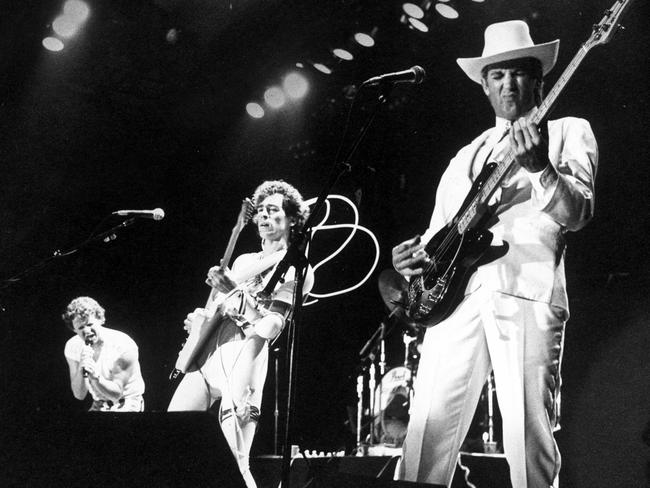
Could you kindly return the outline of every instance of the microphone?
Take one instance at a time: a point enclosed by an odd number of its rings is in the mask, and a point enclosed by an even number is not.
[[[424,79],[426,74],[424,69],[417,64],[409,69],[397,72],[389,73],[370,78],[363,82],[361,86],[369,86],[384,83],[409,83],[420,84]]]
[[[131,216],[135,217],[148,218],[158,221],[163,219],[165,215],[164,210],[160,208],[156,208],[152,210],[119,210],[112,213],[113,215],[126,216]]]
[[[85,343],[86,346],[91,346],[92,344],[92,339],[88,338],[86,338]],[[89,373],[84,367],[83,369],[83,378],[87,378],[89,377]]]

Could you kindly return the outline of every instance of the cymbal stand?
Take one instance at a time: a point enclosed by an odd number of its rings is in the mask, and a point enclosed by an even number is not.
[[[279,358],[280,348],[273,348],[274,358],[274,398],[275,402],[274,415],[274,454],[277,455],[279,446],[278,442],[279,416]]]
[[[375,403],[376,377],[376,369],[373,357],[373,361],[370,365],[369,370],[369,389],[370,423],[370,427],[369,440],[368,445],[372,446],[374,444],[375,434],[375,426],[374,422],[375,414]]]
[[[386,326],[383,320],[380,325],[380,353],[379,370],[380,378],[384,378],[386,363],[385,344]]]
[[[404,367],[406,367],[410,373],[406,382],[407,386],[408,399],[409,403],[409,415],[412,414],[410,410],[413,403],[413,386],[414,372],[411,360],[410,359],[410,344],[418,338],[414,337],[406,333],[403,333],[403,340],[405,348],[404,351]]]
[[[368,359],[369,363],[368,372],[369,406],[369,413],[370,421],[368,445],[373,445],[376,436],[374,420],[377,412],[381,412],[381,390],[379,393],[379,403],[375,405],[375,391],[378,383],[384,375],[386,366],[385,340],[386,332],[386,324],[382,321],[371,337],[362,348],[359,354],[362,360]],[[378,351],[379,353],[379,360],[378,364],[379,374],[377,378],[377,367],[375,363]]]
[[[364,404],[363,400],[364,380],[364,375],[362,370],[357,377],[357,390],[356,388],[358,399],[357,413],[356,438],[357,453],[363,453],[363,448],[361,438],[362,425]]]
[[[404,366],[410,370],[412,369],[411,365],[409,349],[412,342],[416,340],[416,337],[413,337],[403,332],[403,342],[405,347],[404,352]]]

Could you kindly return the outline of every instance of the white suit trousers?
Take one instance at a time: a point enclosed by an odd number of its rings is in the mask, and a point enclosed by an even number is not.
[[[490,371],[494,371],[496,392],[503,421],[503,439],[504,451],[510,467],[513,488],[545,488],[556,485],[560,464],[560,456],[553,435],[558,420],[560,369],[566,311],[550,305],[490,291],[482,287],[466,297],[449,318],[426,331],[415,386],[415,394],[401,463],[396,477],[404,480],[447,485],[451,484],[460,447],[468,431],[484,384]]]

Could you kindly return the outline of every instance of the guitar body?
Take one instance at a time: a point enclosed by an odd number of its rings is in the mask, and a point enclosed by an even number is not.
[[[462,206],[450,225],[435,235],[424,249],[432,261],[426,265],[422,275],[412,280],[408,286],[406,311],[411,318],[425,326],[430,327],[449,317],[463,297],[463,292],[472,273],[478,266],[503,256],[508,250],[507,243],[499,247],[490,246],[492,234],[484,228],[489,214],[487,210],[489,200],[504,179],[515,166],[515,155],[510,150],[499,162],[488,164],[476,180]],[[598,24],[594,24],[591,36],[581,47],[553,87],[529,119],[539,126],[549,113],[564,87],[592,47],[609,42],[620,26],[619,20],[633,0],[616,0]]]
[[[223,317],[220,305],[227,296],[214,290],[209,295],[203,314],[196,314],[190,328],[189,333],[178,355],[174,370],[170,374],[170,379],[175,379],[179,374],[195,371],[201,367],[207,358],[207,351],[206,346],[215,333],[222,321]],[[242,202],[236,223],[232,230],[224,255],[219,263],[223,268],[227,267],[231,259],[237,239],[244,227],[251,218],[254,210],[252,201],[246,197]]]
[[[460,302],[469,279],[482,258],[486,258],[492,239],[492,233],[481,228],[488,216],[485,210],[480,214],[476,225],[462,233],[458,231],[456,222],[474,198],[481,190],[495,168],[495,163],[490,163],[484,168],[475,181],[457,215],[448,226],[440,230],[427,244],[425,249],[431,260],[424,273],[410,281],[407,294],[408,306],[406,311],[408,316],[425,327],[434,326],[449,316]],[[491,253],[491,260],[506,254],[502,248],[496,253]]]
[[[250,297],[240,289],[236,289],[227,294],[218,293],[207,307],[200,312],[194,312],[188,336],[179,354],[174,368],[181,373],[186,373],[198,370],[202,367],[214,345],[210,340],[216,337],[216,332],[225,320],[229,320],[239,327],[244,335],[248,337],[254,329],[252,324],[260,318],[259,311]],[[278,259],[278,256],[273,256],[272,262]],[[268,265],[269,258],[266,263],[262,263],[261,266]]]
[[[207,350],[206,346],[215,333],[221,323],[223,316],[219,310],[211,315],[199,315],[198,320],[194,320],[187,338],[179,354],[175,364],[175,369],[182,373],[186,373],[198,370],[205,362],[207,358]]]
[[[417,322],[426,327],[430,327],[436,325],[450,315],[463,298],[463,292],[480,259],[486,254],[492,240],[492,233],[488,231],[467,231],[464,235],[458,234],[454,242],[431,263],[432,270],[425,279],[422,275],[410,281],[408,291],[408,304],[407,315]],[[438,247],[447,236],[450,228],[445,228],[435,235],[430,242]]]

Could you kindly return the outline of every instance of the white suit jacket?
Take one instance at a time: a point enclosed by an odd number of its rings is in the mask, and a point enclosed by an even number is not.
[[[510,248],[504,256],[490,263],[478,267],[468,283],[466,294],[482,286],[495,291],[558,306],[568,314],[564,267],[565,232],[581,229],[592,218],[594,207],[594,187],[598,157],[597,145],[589,123],[583,119],[569,117],[549,122],[549,158],[552,165],[542,172],[532,174],[520,167],[505,180],[489,202],[493,216],[488,223],[488,228],[494,235],[493,244],[507,242]],[[499,129],[493,128],[486,131],[458,152],[450,162],[439,183],[433,212],[428,230],[423,234],[422,242],[427,243],[435,233],[453,220],[471,187],[471,168],[477,153],[491,134]]]

